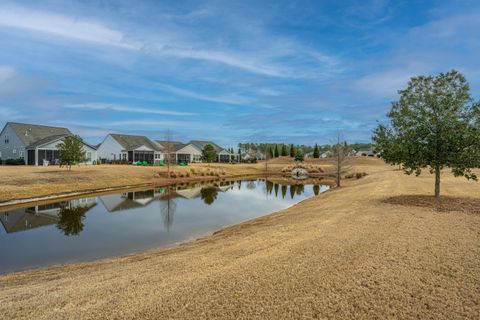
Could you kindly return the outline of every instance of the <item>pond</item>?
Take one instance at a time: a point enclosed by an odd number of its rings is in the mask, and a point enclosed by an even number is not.
[[[284,209],[300,201],[327,190],[329,186],[317,184],[312,185],[276,183],[262,179],[226,181],[211,184],[201,184],[165,187],[149,190],[125,192],[80,198],[66,201],[38,204],[31,204],[27,207],[0,212],[0,220],[3,226],[0,230],[0,274],[37,267],[74,262],[87,261],[126,254],[187,241],[209,234],[224,227]]]

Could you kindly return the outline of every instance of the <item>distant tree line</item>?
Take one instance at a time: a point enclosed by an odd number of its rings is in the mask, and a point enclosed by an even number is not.
[[[331,151],[334,146],[329,144],[321,145],[315,144],[314,146],[294,144],[276,143],[238,143],[238,153],[259,152],[265,155],[270,159],[282,156],[289,156],[295,158],[300,151],[303,155],[311,153],[314,158],[319,158],[322,152]],[[349,145],[349,150],[371,149],[373,144],[367,143],[354,143]]]

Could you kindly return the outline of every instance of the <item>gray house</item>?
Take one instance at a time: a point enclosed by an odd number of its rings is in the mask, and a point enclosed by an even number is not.
[[[141,161],[145,161],[149,163],[157,163],[163,160],[163,153],[162,151],[163,147],[144,136],[120,134],[108,134],[97,150],[98,159],[109,161],[118,161],[116,160],[127,161],[131,163]]]
[[[57,145],[67,136],[73,135],[67,128],[28,124],[20,123],[8,122],[0,133],[0,159],[3,161],[10,159],[20,159],[24,160],[26,164],[31,165],[54,164],[58,163],[59,157],[59,152]],[[87,161],[85,162],[90,163],[96,160],[96,148],[88,144],[84,143],[83,147]]]
[[[225,149],[219,146],[215,143],[211,141],[193,140],[187,143],[184,143],[176,141],[170,141],[170,147],[168,147],[168,141],[163,141],[158,140],[154,141],[160,146],[163,147],[164,153],[169,148],[171,153],[170,157],[172,162],[183,162],[187,163],[202,162],[202,151],[206,145],[211,144],[217,153],[217,162],[229,162],[230,158],[230,153]]]
[[[187,162],[200,162],[202,159],[202,151],[206,145],[212,145],[216,152],[218,157],[217,162],[230,162],[230,153],[225,149],[219,146],[211,141],[193,140],[186,144],[180,149],[176,151],[177,161]]]

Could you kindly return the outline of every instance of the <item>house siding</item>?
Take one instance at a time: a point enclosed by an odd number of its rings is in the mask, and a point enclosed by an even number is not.
[[[1,155],[0,158],[2,162],[8,159],[19,159],[22,151],[24,156],[25,161],[27,161],[27,157],[26,153],[25,146],[14,131],[9,125],[6,125],[0,135],[0,151]],[[5,144],[5,136],[8,136],[9,140],[9,144]],[[15,153],[13,152],[15,149]]]
[[[124,158],[119,158],[124,152],[126,155],[126,150],[123,150],[123,147],[110,135],[108,135],[98,148],[97,151],[97,155],[98,159],[115,160],[120,160]]]
[[[97,161],[97,151],[93,148],[85,144],[84,143],[82,149],[87,157],[87,153],[90,153],[90,160],[83,162],[87,164],[91,164],[94,162],[92,161]],[[37,146],[36,150],[58,150],[58,146],[61,142],[62,144],[63,139],[58,139],[58,140],[50,142],[50,143],[38,146]],[[37,165],[42,165],[42,163],[39,158],[36,164]],[[37,156],[38,158],[38,151],[36,151]]]
[[[197,148],[190,144],[187,145],[180,149],[176,152],[177,156],[177,159],[179,159],[178,155],[182,154],[186,154],[190,155],[190,161],[195,162],[199,162],[194,159],[194,156],[200,156],[201,158],[202,153]]]

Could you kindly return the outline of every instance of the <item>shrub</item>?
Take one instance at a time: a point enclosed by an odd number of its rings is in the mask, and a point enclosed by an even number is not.
[[[24,159],[8,159],[5,161],[5,165],[25,165],[25,163]]]
[[[363,172],[359,173],[356,173],[356,178],[359,179],[367,175],[367,173]]]

